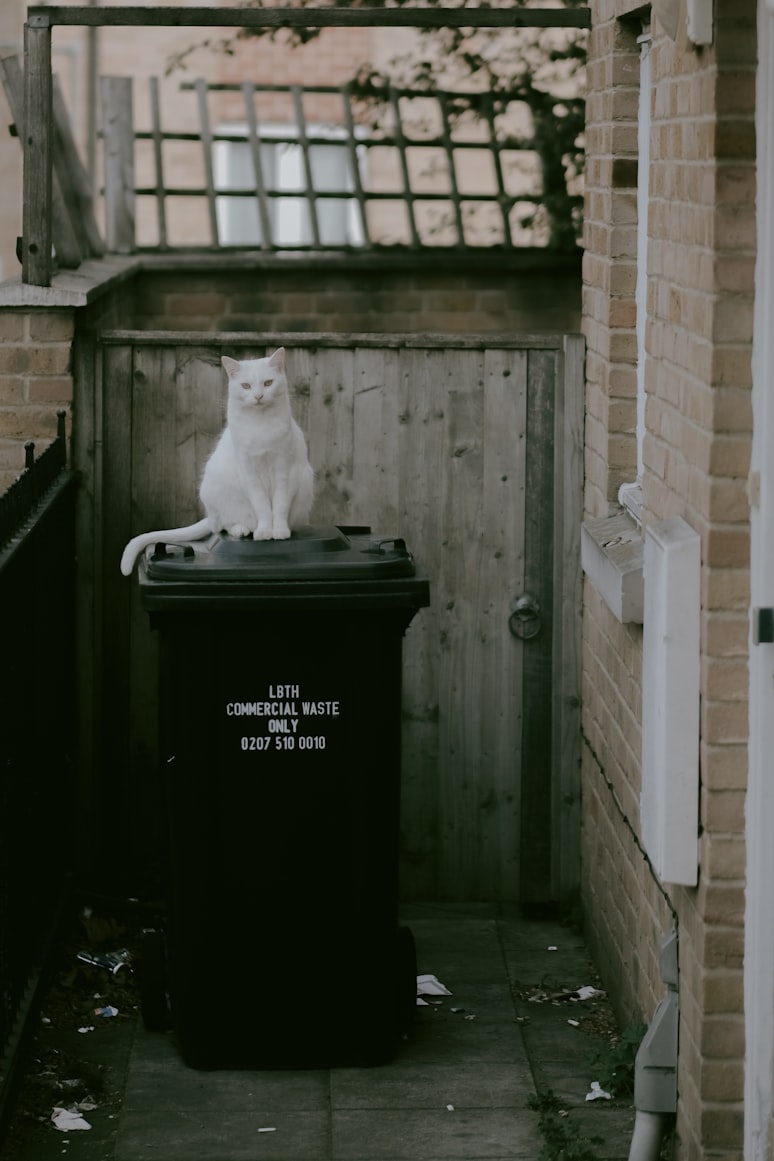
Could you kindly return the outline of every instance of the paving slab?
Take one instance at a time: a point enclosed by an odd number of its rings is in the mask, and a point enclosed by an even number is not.
[[[201,1071],[187,1067],[181,1060],[172,1034],[151,1033],[141,1028],[137,1032],[124,1097],[124,1110],[141,1110],[151,1105],[175,1108],[185,1111],[210,1107],[226,1110],[257,1106],[280,1108],[284,1111],[305,1110],[326,1110],[329,1106],[329,1077],[326,1071],[221,1070]]]
[[[523,1108],[428,1110],[370,1110],[337,1112],[333,1114],[333,1140],[335,1161],[388,1161],[417,1161],[431,1156],[449,1161],[471,1161],[499,1156],[534,1161],[540,1134],[536,1112]]]
[[[215,1102],[205,1102],[198,1111],[166,1105],[124,1110],[115,1161],[331,1161],[329,1111],[280,1111],[259,1105],[242,1109],[223,1109]]]
[[[513,992],[509,983],[503,974],[503,979],[495,984],[479,980],[470,981],[466,980],[456,981],[451,996],[442,998],[440,1003],[436,1003],[437,997],[427,997],[430,1014],[422,1013],[434,1023],[469,1023],[474,1021],[512,1023],[515,1017]],[[446,977],[443,981],[447,986],[451,977],[445,973]]]
[[[392,1065],[371,1069],[335,1070],[331,1075],[331,1103],[334,1110],[375,1109],[444,1109],[451,1103],[458,1110],[515,1107],[526,1107],[528,1099],[534,1092],[532,1072],[526,1058],[516,1062],[488,1061],[485,1067],[462,1071],[458,1063],[421,1063],[398,1060]]]
[[[89,1115],[94,1131],[65,1135],[41,1128],[3,1161],[54,1161],[65,1153],[69,1161],[536,1161],[543,1146],[536,1098],[551,1097],[570,1133],[598,1139],[589,1155],[597,1161],[627,1161],[635,1113],[625,1102],[585,1102],[593,1077],[593,1056],[609,1043],[593,1018],[593,1004],[528,1000],[548,982],[569,989],[597,980],[580,934],[558,923],[524,919],[517,910],[490,904],[429,904],[406,905],[402,917],[415,934],[420,971],[433,974],[454,993],[416,1011],[415,1025],[389,1062],[376,1067],[305,1070],[193,1070],[183,1063],[172,1034],[147,1032],[138,1021],[112,1022],[85,1039],[72,1032],[72,1045],[89,1049],[110,1080],[110,1097]],[[368,978],[365,971],[353,979],[351,1005],[366,1024],[383,999],[357,981]],[[286,998],[295,1005],[325,1001],[312,994]],[[239,1010],[225,999],[224,1019],[239,1020]]]

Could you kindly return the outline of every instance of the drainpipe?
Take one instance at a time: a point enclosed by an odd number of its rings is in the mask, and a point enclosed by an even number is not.
[[[667,987],[667,993],[657,1007],[651,1024],[638,1050],[635,1061],[634,1104],[636,1112],[634,1129],[629,1154],[629,1161],[658,1161],[664,1136],[672,1116],[676,1111],[677,1095],[676,1074],[678,1039],[678,969],[676,932],[672,931],[662,942],[660,952],[660,974]]]

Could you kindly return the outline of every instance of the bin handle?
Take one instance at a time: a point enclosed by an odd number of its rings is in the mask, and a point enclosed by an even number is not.
[[[388,537],[376,541],[363,551],[370,554],[384,554],[384,545],[392,545],[395,551],[408,555],[405,540],[399,537]]]
[[[170,552],[169,549],[182,549],[183,560],[195,558],[195,551],[191,545],[170,545],[165,542],[159,542],[155,544],[151,559],[154,561],[167,559],[177,554],[174,551]]]

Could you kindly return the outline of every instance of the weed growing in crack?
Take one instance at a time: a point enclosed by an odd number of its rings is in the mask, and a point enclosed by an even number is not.
[[[570,1120],[567,1112],[551,1089],[539,1093],[529,1100],[529,1107],[539,1112],[539,1124],[544,1140],[537,1161],[600,1161],[595,1147],[604,1144],[603,1139],[598,1136],[585,1137],[577,1126]]]

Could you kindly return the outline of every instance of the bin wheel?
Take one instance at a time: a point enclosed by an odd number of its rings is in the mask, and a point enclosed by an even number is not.
[[[138,975],[141,1014],[143,1025],[147,1030],[156,1032],[165,1030],[169,1026],[170,1018],[167,990],[166,954],[164,934],[156,929],[143,932],[141,956]]]
[[[400,926],[397,935],[397,1004],[398,1032],[401,1037],[406,1036],[410,1031],[415,1019],[417,986],[417,960],[415,940],[409,927]]]

